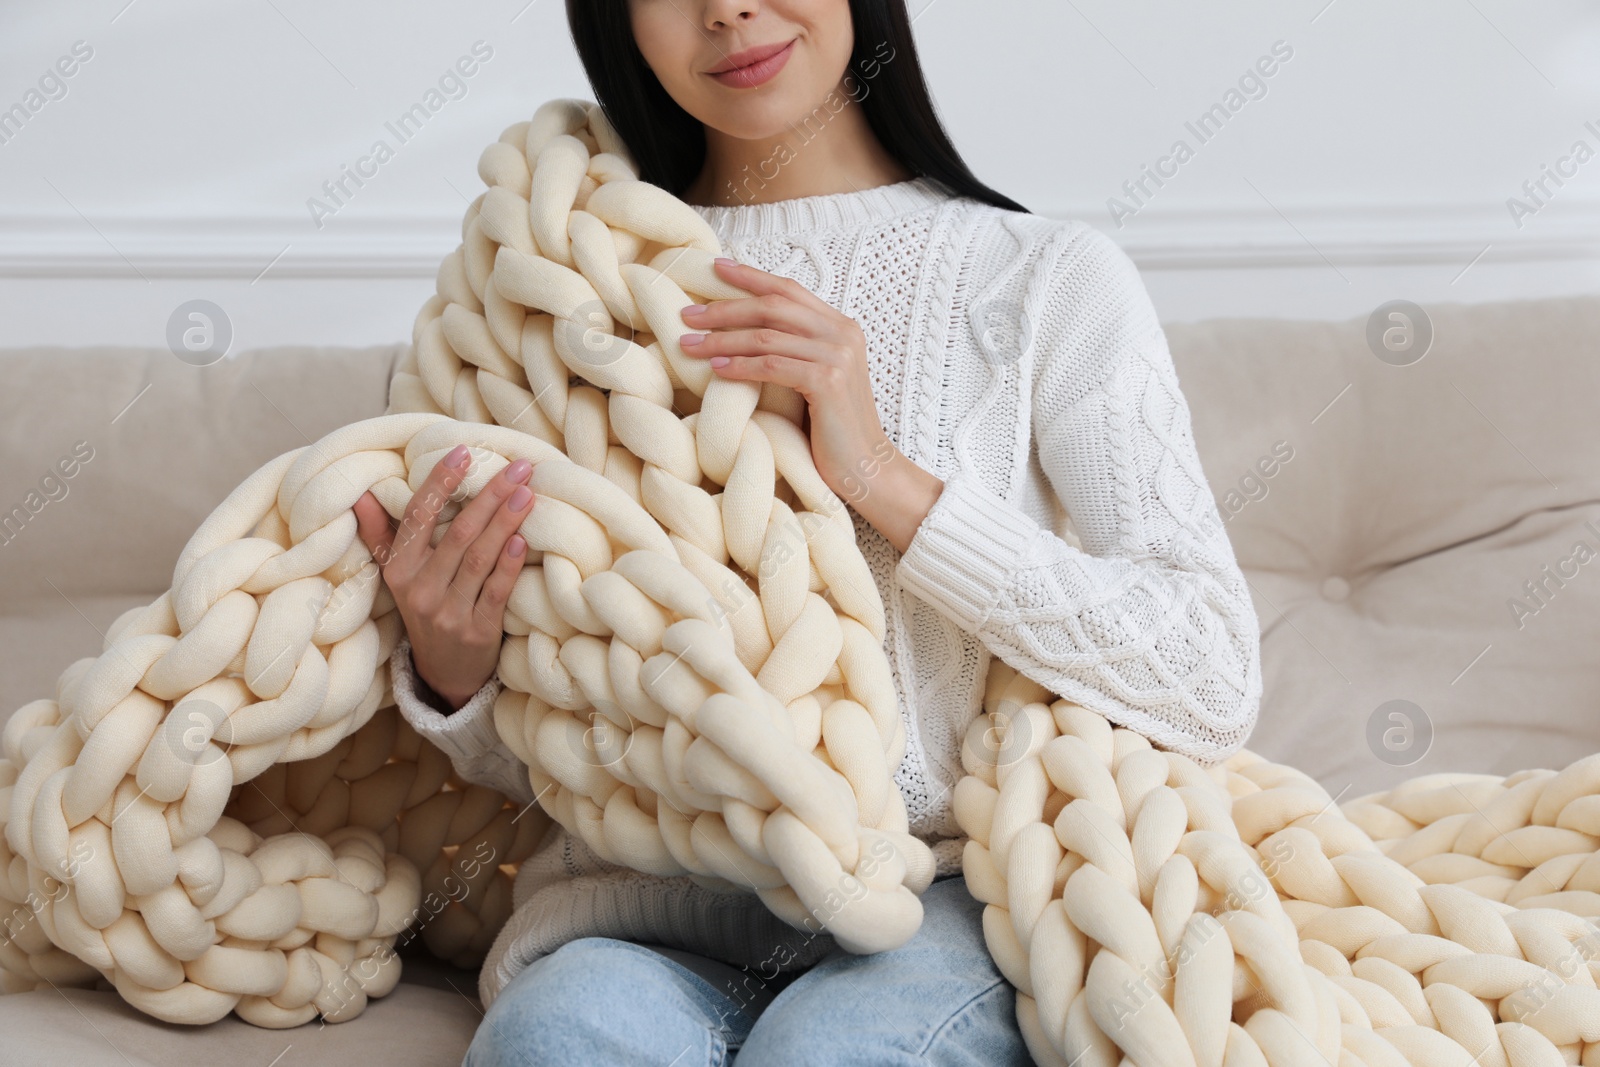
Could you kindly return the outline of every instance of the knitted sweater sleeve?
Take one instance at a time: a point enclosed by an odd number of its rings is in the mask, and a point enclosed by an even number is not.
[[[1049,690],[1142,733],[1156,744],[1210,763],[1241,748],[1255,723],[1261,695],[1259,624],[1248,590],[1199,462],[1187,408],[1165,337],[1136,267],[1112,240],[1084,223],[1067,223],[1034,269],[1048,273],[1029,287],[1021,334],[1032,336],[1032,449],[1084,545],[1077,548],[989,487],[958,457],[944,488],[895,568],[898,582],[983,642],[990,652]],[[1024,358],[1012,372],[1030,373]]]
[[[494,706],[504,687],[496,673],[464,706],[449,714],[438,711],[419,696],[409,637],[402,637],[390,657],[392,687],[400,713],[415,730],[449,756],[456,771],[466,781],[495,788],[526,805],[536,800],[526,767],[499,737],[494,724]]]

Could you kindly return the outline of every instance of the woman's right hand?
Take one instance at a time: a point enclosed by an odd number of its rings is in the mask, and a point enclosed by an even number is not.
[[[392,529],[390,517],[370,490],[355,503],[359,535],[372,553],[393,595],[411,641],[415,673],[454,710],[464,705],[493,675],[500,654],[505,606],[526,554],[526,541],[516,532],[535,499],[525,484],[533,468],[526,458],[512,462],[461,509],[436,547],[431,542],[439,512],[468,471],[470,450],[462,444],[440,460],[411,499],[398,532]]]

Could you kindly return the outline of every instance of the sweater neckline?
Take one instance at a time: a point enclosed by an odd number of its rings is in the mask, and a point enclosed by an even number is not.
[[[953,195],[934,178],[920,177],[849,192],[808,196],[761,203],[725,205],[692,205],[722,239],[846,227],[889,218],[930,207],[951,199]]]

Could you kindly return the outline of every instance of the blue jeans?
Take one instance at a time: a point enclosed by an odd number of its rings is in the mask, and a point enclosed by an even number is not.
[[[958,874],[935,880],[923,894],[924,922],[911,940],[897,949],[859,957],[836,948],[807,971],[765,980],[754,972],[686,952],[599,936],[572,941],[520,971],[495,999],[475,1035],[462,1067],[539,1067],[574,1064],[650,1067],[777,1067],[781,1065],[904,1067],[1032,1067],[1016,1022],[1014,992],[995,968],[980,930],[983,905],[972,898]]]

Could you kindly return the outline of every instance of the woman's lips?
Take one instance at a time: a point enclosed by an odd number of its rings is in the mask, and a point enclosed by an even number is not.
[[[761,85],[772,78],[785,66],[793,51],[793,40],[780,51],[765,59],[747,66],[728,71],[709,74],[712,78],[727,86],[738,88],[750,88]]]

